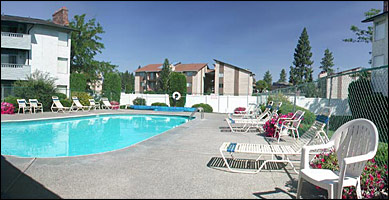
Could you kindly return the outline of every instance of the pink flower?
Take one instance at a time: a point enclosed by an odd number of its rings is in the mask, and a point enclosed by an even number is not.
[[[321,169],[323,167],[321,166],[323,165],[319,164],[318,163],[317,168]]]

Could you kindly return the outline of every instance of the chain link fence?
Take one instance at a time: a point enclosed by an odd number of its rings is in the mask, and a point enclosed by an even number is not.
[[[379,165],[383,166],[388,164],[388,78],[388,65],[379,67],[365,69],[359,68],[351,70],[337,73],[327,76],[323,73],[318,80],[308,83],[273,90],[266,93],[262,93],[260,98],[263,104],[270,98],[274,101],[282,101],[293,105],[293,111],[303,108],[317,115],[320,110],[324,106],[332,108],[332,114],[327,127],[326,132],[329,137],[343,124],[351,120],[359,118],[365,118],[371,120],[376,126],[379,132],[379,147],[375,159]]]

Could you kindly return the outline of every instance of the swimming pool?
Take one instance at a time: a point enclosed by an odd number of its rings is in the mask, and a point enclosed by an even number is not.
[[[86,155],[106,152],[124,148],[140,142],[187,122],[189,117],[177,116],[149,115],[98,115],[82,117],[44,120],[1,123],[1,155],[11,155],[23,157],[60,157]]]

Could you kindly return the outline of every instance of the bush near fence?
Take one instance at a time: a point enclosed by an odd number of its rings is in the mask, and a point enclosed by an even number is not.
[[[201,107],[204,109],[204,112],[211,113],[213,112],[213,108],[208,104],[201,103],[199,104],[192,105],[192,108],[196,108]]]
[[[166,103],[158,102],[154,102],[156,103],[152,103],[151,106],[162,106],[169,107]]]

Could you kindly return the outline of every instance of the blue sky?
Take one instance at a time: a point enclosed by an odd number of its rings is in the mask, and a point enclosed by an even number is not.
[[[360,23],[364,18],[364,13],[371,8],[382,9],[383,1],[364,1],[338,2],[332,1],[309,2],[304,1],[294,2],[279,1],[257,2],[230,2],[203,1],[195,2],[156,2],[94,1],[39,1],[23,2],[1,1],[1,14],[21,16],[44,19],[50,19],[53,13],[62,6],[66,6],[69,10],[69,21],[76,15],[87,14],[87,19],[94,18],[101,24],[105,31],[101,36],[105,47],[101,54],[96,56],[96,60],[107,61],[119,66],[119,71],[134,71],[139,65],[143,66],[148,64],[162,63],[166,57],[171,62],[179,61],[183,63],[208,63],[212,69],[213,59],[217,59],[244,68],[248,68],[256,74],[256,80],[262,79],[265,72],[270,69],[274,82],[278,80],[281,69],[286,69],[289,77],[289,67],[293,61],[293,54],[299,37],[304,27],[307,29],[311,46],[314,74],[314,80],[320,71],[319,67],[326,48],[333,52],[335,67],[340,71],[361,66],[370,67],[368,62],[370,58],[371,44],[359,43],[344,43],[342,39],[355,36],[349,29],[352,24],[365,29],[370,23]]]

